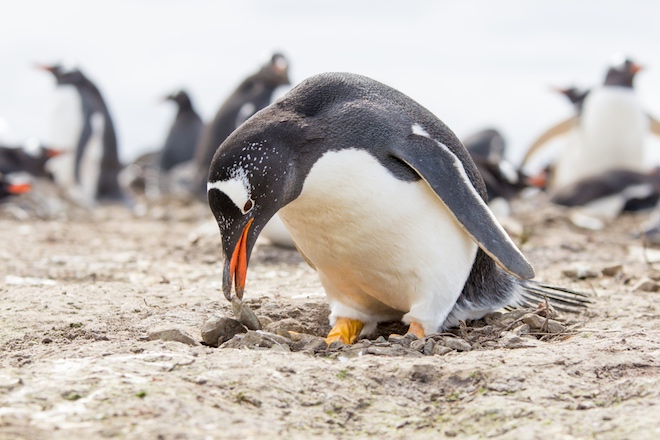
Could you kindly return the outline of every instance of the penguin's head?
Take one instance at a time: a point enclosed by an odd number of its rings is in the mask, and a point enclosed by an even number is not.
[[[285,56],[280,53],[274,53],[269,60],[261,69],[261,74],[267,83],[273,88],[284,85],[290,84],[288,73],[289,63]]]
[[[85,77],[81,71],[76,66],[65,64],[61,64],[47,65],[40,64],[36,65],[36,69],[47,71],[53,74],[56,79],[58,85],[75,85],[84,83]]]
[[[252,136],[245,126],[251,126],[249,121],[225,141],[216,152],[211,163],[207,187],[208,202],[221,232],[224,259],[223,276],[223,293],[227,299],[231,300],[231,291],[234,284],[236,295],[242,299],[244,289],[249,258],[257,238],[264,227],[277,211],[295,198],[295,174],[294,162],[287,157],[289,149],[281,141],[271,140],[280,138],[257,132]]]
[[[642,66],[627,58],[621,57],[615,60],[609,68],[607,72],[604,84],[606,85],[627,87],[632,88],[633,86],[633,81],[637,73],[642,70]]]
[[[189,95],[187,94],[185,90],[180,90],[165,97],[165,100],[173,101],[177,104],[179,108],[184,108],[191,107],[192,105]]]

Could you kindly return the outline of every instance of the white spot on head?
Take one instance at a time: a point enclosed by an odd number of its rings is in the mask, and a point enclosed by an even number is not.
[[[422,136],[427,138],[431,138],[428,132],[419,124],[418,123],[414,123],[411,128],[412,128],[412,133],[416,135]]]
[[[254,202],[251,198],[250,186],[246,171],[239,168],[236,169],[232,178],[226,180],[211,182],[207,182],[207,193],[212,189],[219,190],[228,196],[244,215],[253,208]]]

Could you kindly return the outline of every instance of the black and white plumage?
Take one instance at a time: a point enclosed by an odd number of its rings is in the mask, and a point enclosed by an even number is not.
[[[456,324],[458,320],[476,318],[503,306],[522,303],[526,294],[539,287],[526,279],[534,277],[533,269],[492,215],[485,201],[485,185],[464,147],[448,127],[422,106],[396,90],[363,76],[344,73],[327,73],[310,78],[246,122],[223,143],[214,156],[208,179],[208,200],[221,232],[224,257],[223,291],[229,300],[234,283],[237,297],[242,297],[249,258],[257,237],[268,220],[278,211],[302,255],[317,271],[331,304],[331,323],[347,318],[361,323],[367,333],[380,321],[395,319],[420,326],[428,333]]]
[[[0,173],[0,201],[8,197],[13,195],[17,195],[25,193],[31,190],[31,185],[27,182],[16,182],[12,179],[11,175]]]
[[[76,139],[73,145],[57,145],[68,149],[67,153],[51,162],[54,176],[56,181],[70,190],[74,196],[87,204],[93,204],[98,201],[119,201],[124,199],[118,180],[118,175],[122,168],[118,155],[117,139],[114,125],[107,106],[97,86],[84,75],[78,68],[56,64],[56,65],[39,65],[38,68],[52,73],[56,80],[58,86],[75,87],[77,102],[72,102],[73,107],[54,115],[63,122],[54,121],[54,125],[65,127],[76,132],[68,134]]]
[[[193,159],[195,153],[195,149],[204,125],[202,120],[193,107],[192,102],[188,94],[183,89],[166,97],[166,99],[177,104],[177,114],[172,124],[165,142],[160,158],[160,171],[165,172],[170,170],[175,166],[179,164]]]
[[[528,181],[525,175],[505,158],[506,143],[504,138],[498,130],[492,129],[484,129],[465,138],[463,144],[469,153],[485,183],[489,203],[497,199],[508,201],[517,196],[522,190],[528,186]]]
[[[7,175],[11,173],[24,172],[36,177],[51,177],[46,168],[46,163],[51,159],[59,155],[60,151],[56,149],[45,146],[35,139],[29,139],[24,145],[15,147],[9,146],[0,146],[0,173]]]
[[[566,145],[553,168],[553,175],[549,183],[552,190],[558,190],[587,178],[593,177],[612,170],[623,169],[644,173],[648,169],[644,153],[645,138],[649,133],[660,134],[660,124],[643,110],[641,103],[634,90],[633,83],[635,77],[642,67],[626,58],[616,61],[608,70],[602,86],[592,88],[583,98],[576,115],[546,131],[529,149],[523,163],[537,152],[543,144],[560,135],[568,134]]]
[[[270,59],[259,71],[245,79],[223,104],[216,114],[212,122],[206,126],[197,145],[195,155],[195,177],[192,183],[192,192],[200,197],[205,197],[206,191],[206,178],[213,155],[221,143],[239,126],[258,111],[270,104],[273,93],[277,87],[289,84],[288,69],[288,61],[282,54],[276,53]]]
[[[643,173],[627,170],[612,170],[596,176],[584,179],[560,190],[552,196],[551,201],[558,204],[571,207],[581,206],[586,208],[593,214],[606,218],[614,218],[624,211],[638,211],[650,209],[656,206],[660,196],[660,169],[657,168],[649,172]]]

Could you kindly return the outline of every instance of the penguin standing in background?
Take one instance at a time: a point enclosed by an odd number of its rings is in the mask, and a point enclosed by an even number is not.
[[[52,170],[56,182],[68,188],[74,197],[85,204],[92,205],[100,201],[123,201],[123,196],[118,180],[118,175],[121,169],[114,126],[107,107],[98,89],[78,68],[59,65],[39,65],[38,68],[52,73],[56,80],[58,86],[71,86],[75,88],[78,105],[55,116],[66,120],[60,125],[70,127],[78,127],[79,133],[74,133],[77,139],[68,152],[56,161],[52,161]]]
[[[660,124],[644,112],[633,88],[633,80],[642,67],[627,58],[616,63],[609,68],[603,86],[591,89],[584,99],[579,114],[560,124],[542,135],[527,152],[526,159],[532,156],[542,144],[561,134],[572,132],[570,141],[559,157],[550,184],[551,190],[559,190],[583,179],[593,177],[613,169],[623,169],[644,173],[648,168],[644,155],[644,140],[650,129],[655,135],[660,135]]]
[[[420,337],[457,324],[460,320],[475,319],[504,306],[524,303],[545,294],[577,306],[580,301],[527,280],[534,276],[533,269],[496,220],[486,204],[484,183],[469,155],[454,133],[430,112],[400,92],[368,78],[348,73],[329,73],[311,77],[253,117],[231,134],[215,153],[208,176],[208,202],[220,229],[224,257],[223,292],[230,301],[234,285],[237,298],[243,297],[249,259],[256,240],[269,219],[278,212],[305,260],[316,270],[330,302],[332,330],[325,341],[351,343],[361,334],[370,333],[379,322],[398,319],[410,325],[408,332]]]
[[[183,89],[166,97],[165,99],[176,103],[178,110],[165,142],[160,159],[160,168],[161,172],[167,172],[177,165],[190,160],[194,157],[195,149],[204,125],[202,120],[193,107],[190,97]]]
[[[267,63],[256,73],[245,79],[220,108],[212,122],[207,126],[202,134],[195,153],[195,167],[193,179],[191,183],[191,193],[203,199],[206,193],[206,180],[212,157],[219,145],[239,126],[258,111],[270,104],[273,93],[277,87],[290,84],[288,73],[289,62],[281,53],[275,53]]]

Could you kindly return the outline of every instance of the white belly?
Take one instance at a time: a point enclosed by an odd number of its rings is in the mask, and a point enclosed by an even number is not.
[[[649,129],[649,120],[632,89],[609,86],[592,91],[585,101],[579,127],[558,162],[555,179],[553,183],[555,188],[560,188],[588,177],[594,176],[613,169],[627,169],[644,172],[647,168],[644,155],[644,139]]]
[[[331,321],[339,317],[359,319],[368,324],[403,317],[404,322],[418,321],[429,331],[434,331],[443,323],[461,292],[469,274],[478,247],[452,217],[445,206],[424,181],[404,182],[395,178],[374,158],[363,150],[344,150],[325,154],[314,166],[307,177],[301,196],[278,212],[298,247],[316,267],[332,308]]]
[[[67,86],[59,86],[55,91],[52,105],[47,138],[46,143],[51,146],[60,150],[74,151],[78,143],[83,127],[83,118],[81,97],[75,87],[66,85]]]
[[[91,117],[91,135],[86,146],[84,146],[84,151],[80,163],[80,185],[84,199],[87,204],[93,204],[96,198],[101,171],[101,163],[103,156],[103,135],[105,127],[105,122],[102,113],[94,113]]]

